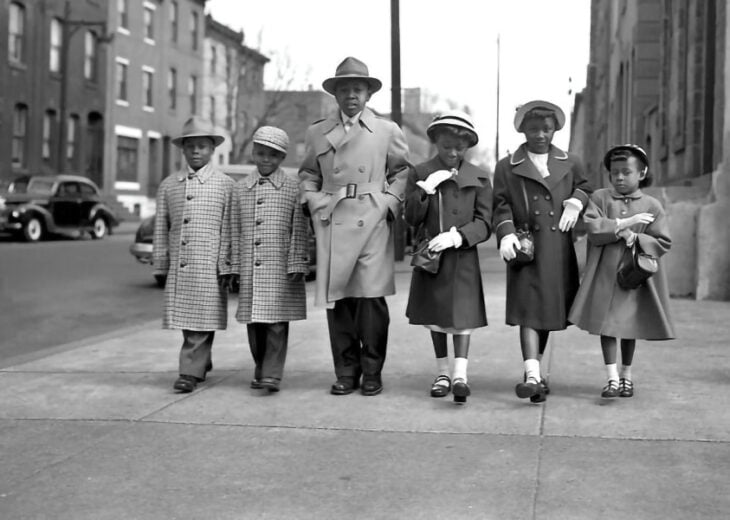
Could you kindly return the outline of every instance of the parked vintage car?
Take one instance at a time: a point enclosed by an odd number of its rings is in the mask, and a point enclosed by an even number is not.
[[[36,242],[51,234],[76,237],[88,232],[94,240],[103,238],[119,223],[112,209],[103,201],[98,188],[90,179],[81,176],[65,174],[61,175],[24,175],[14,179],[0,195],[0,231],[11,232],[20,236],[29,242]]]

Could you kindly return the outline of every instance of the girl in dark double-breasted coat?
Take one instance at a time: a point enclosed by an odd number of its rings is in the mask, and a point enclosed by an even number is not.
[[[410,323],[422,325],[430,330],[437,364],[437,376],[431,387],[431,397],[444,397],[452,390],[455,402],[463,403],[471,392],[466,379],[470,334],[475,328],[487,326],[487,321],[477,244],[487,240],[491,233],[491,185],[488,174],[464,159],[465,152],[477,143],[478,138],[470,117],[463,112],[453,111],[438,117],[428,126],[427,133],[437,149],[437,156],[411,169],[406,189],[405,218],[409,224],[418,228],[416,237],[421,240],[431,238],[428,248],[442,253],[438,272],[434,274],[414,268],[406,313]],[[449,377],[449,363],[447,345],[447,334],[452,334],[454,345],[454,360],[453,379]]]
[[[578,158],[559,149],[551,144],[553,133],[564,125],[565,117],[560,107],[545,101],[533,101],[519,107],[514,122],[517,131],[525,134],[526,141],[514,154],[499,161],[495,170],[494,187],[493,223],[502,258],[507,262],[506,324],[520,326],[520,340],[524,364],[524,381],[517,384],[516,393],[521,398],[530,398],[532,402],[542,402],[549,391],[545,380],[540,373],[540,361],[546,347],[550,331],[566,329],[568,322],[568,314],[579,285],[579,273],[571,232],[592,191],[585,178],[582,165]],[[534,261],[519,265],[516,258],[519,247],[516,231],[528,226],[534,235]]]

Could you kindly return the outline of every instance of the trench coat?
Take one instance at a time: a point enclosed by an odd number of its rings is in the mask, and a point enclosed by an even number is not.
[[[463,242],[460,248],[448,248],[442,252],[439,271],[435,274],[415,269],[413,271],[406,313],[410,323],[462,330],[487,326],[487,319],[477,245],[487,240],[491,233],[492,189],[488,174],[467,161],[462,161],[456,178],[442,182],[438,187],[441,197],[442,230],[447,232],[453,225],[462,234]],[[440,231],[438,194],[428,195],[417,185],[417,181],[424,180],[432,173],[446,168],[437,156],[410,169],[407,183],[404,216],[409,225],[417,227],[416,240],[435,237]]]
[[[265,178],[256,171],[235,185],[231,214],[232,246],[232,271],[241,275],[236,318],[241,323],[271,323],[306,319],[306,296],[304,280],[293,282],[288,279],[287,274],[292,273],[306,274],[308,267],[308,253],[307,248],[308,226],[300,205],[297,179],[279,169]]]
[[[495,170],[493,194],[493,223],[498,245],[503,237],[526,225],[531,228],[535,241],[535,259],[530,263],[522,266],[507,264],[506,310],[506,324],[524,326],[539,330],[562,330],[568,326],[568,314],[579,285],[579,271],[571,232],[563,233],[558,228],[564,201],[570,198],[576,198],[586,207],[592,190],[586,180],[582,164],[576,156],[565,152],[554,146],[550,146],[548,162],[549,176],[543,179],[527,155],[526,144],[522,144],[514,154],[499,161]],[[524,180],[527,203],[523,194],[521,180]]]
[[[589,333],[627,339],[661,340],[674,338],[674,331],[669,311],[669,301],[667,281],[661,258],[672,247],[666,215],[659,201],[639,191],[629,195],[621,195],[611,187],[594,192],[583,218],[587,228],[588,246],[586,266],[582,282],[569,316],[570,321]],[[617,268],[626,246],[624,240],[616,236],[616,218],[625,218],[643,212],[652,213],[656,219],[650,224],[636,224],[630,228],[636,233],[639,245],[645,253],[659,258],[659,270],[637,289],[629,290],[620,288],[617,283]]]
[[[227,325],[227,292],[219,288],[217,276],[231,273],[230,254],[231,238],[229,216],[234,180],[208,164],[190,178],[186,169],[165,178],[159,186],[157,198],[157,210],[153,241],[153,257],[154,273],[167,275],[164,300],[163,328],[183,329],[204,331],[225,329]]]
[[[364,108],[357,123],[346,133],[338,111],[326,118],[310,125],[305,134],[305,155],[299,171],[302,202],[307,204],[316,237],[317,267],[315,290],[315,304],[332,308],[337,300],[350,297],[374,298],[395,294],[394,271],[394,247],[391,233],[392,219],[398,214],[403,199],[408,171],[408,148],[403,132],[395,123],[375,115],[370,109]]]

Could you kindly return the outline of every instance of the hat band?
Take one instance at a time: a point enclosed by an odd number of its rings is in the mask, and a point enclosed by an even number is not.
[[[432,124],[435,123],[441,122],[445,122],[448,120],[456,120],[464,123],[473,129],[474,125],[469,121],[463,118],[457,116],[449,115],[447,116],[441,116],[433,120]]]

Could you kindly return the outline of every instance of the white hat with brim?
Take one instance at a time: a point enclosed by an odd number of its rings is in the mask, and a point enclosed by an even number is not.
[[[344,80],[360,80],[365,81],[368,85],[370,93],[376,92],[382,88],[382,82],[376,78],[369,76],[369,71],[366,64],[354,57],[348,57],[340,63],[336,70],[335,76],[325,79],[322,85],[323,89],[334,96],[337,82]]]
[[[214,134],[210,125],[196,117],[192,117],[186,121],[183,127],[181,135],[172,139],[171,141],[175,146],[182,147],[184,139],[195,137],[206,137],[212,140],[215,148],[225,141],[225,137],[220,135]]]
[[[426,133],[431,140],[434,141],[434,130],[440,126],[452,126],[465,129],[469,131],[473,138],[470,147],[474,146],[478,143],[479,139],[470,115],[464,112],[456,110],[453,110],[436,116],[426,129]]]
[[[261,145],[277,150],[286,154],[289,144],[289,139],[287,133],[283,130],[279,128],[271,126],[263,126],[256,130],[253,136],[252,142]]]
[[[517,131],[521,133],[521,127],[526,114],[532,110],[538,108],[548,110],[553,112],[557,121],[556,130],[562,129],[565,123],[565,115],[562,109],[558,106],[547,101],[539,100],[535,100],[524,104],[517,108],[514,120],[514,126]]]

